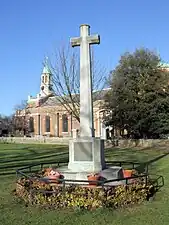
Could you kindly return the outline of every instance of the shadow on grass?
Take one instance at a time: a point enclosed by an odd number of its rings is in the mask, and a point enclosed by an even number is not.
[[[13,148],[9,149],[8,148],[9,156],[8,158],[0,159],[0,175],[10,175],[15,174],[15,170],[29,165],[40,163],[52,162],[56,160],[56,162],[59,161],[68,161],[68,155],[67,146],[55,146],[57,147],[52,146],[52,147],[48,149],[44,145],[43,147],[39,146],[35,146],[35,147],[34,151],[33,148],[34,146],[22,146],[22,148],[17,149]],[[13,153],[12,158],[10,153]],[[3,149],[5,151],[8,149]]]
[[[67,165],[68,161],[68,157],[61,157],[56,160],[56,161],[55,163],[53,159],[47,160],[46,160],[39,162],[29,163],[21,165],[14,165],[10,168],[8,167],[7,169],[9,170],[6,170],[0,169],[0,176],[5,176],[12,175],[16,174],[16,170],[19,169],[20,169],[27,166],[33,166],[34,164],[34,168],[30,170],[34,173],[40,171],[40,167],[41,165],[39,164],[44,164],[45,166],[45,164],[49,165],[50,163],[50,167],[52,164],[52,166],[57,164],[58,162],[61,163],[66,163]],[[30,173],[30,171],[25,171],[24,170],[25,175],[26,173]],[[38,167],[39,169],[36,168]]]
[[[37,163],[41,163],[50,162],[56,160],[56,162],[59,160],[67,161],[68,159],[68,151],[65,151],[69,148],[66,146],[56,146],[56,149],[52,149],[55,148],[54,146],[46,150],[44,145],[43,147],[39,146],[35,146],[35,150],[34,148],[33,150],[34,146],[22,146],[22,148],[17,149],[20,151],[19,154],[15,155],[11,158],[9,152],[9,158],[7,159],[0,159],[0,175],[10,173],[10,174],[14,174],[16,169]],[[162,151],[152,150],[152,148],[145,148],[141,150],[129,148],[127,150],[126,148],[122,149],[117,148],[117,149],[113,148],[115,149],[106,149],[105,152],[105,156],[109,161],[110,157],[113,161],[117,160],[118,161],[129,161],[135,163],[140,163],[138,164],[140,165],[135,168],[140,172],[144,172],[147,167],[155,162],[168,155],[169,151],[162,154],[161,155]],[[13,148],[9,149],[12,154],[12,149]],[[14,150],[17,150],[15,147]]]
[[[134,168],[141,173],[145,171],[146,169],[148,172],[148,167],[155,162],[156,162],[161,159],[169,155],[169,151],[168,153],[166,153],[162,155],[158,156],[155,158],[148,161],[141,163],[138,167]]]
[[[148,148],[139,149],[127,148],[120,149],[118,148],[110,148],[105,151],[105,156],[108,160],[110,159],[114,161],[116,160],[120,162],[121,161],[131,162],[139,164],[140,165],[135,168],[136,169],[141,173],[146,171],[144,170],[148,171],[149,166],[153,164],[155,162],[165,157],[169,154],[169,151],[165,149],[166,150],[157,149],[153,149],[148,147]]]
[[[38,158],[34,158],[32,161],[24,162],[29,159],[22,160],[18,160],[20,163],[17,163],[17,160],[14,161],[11,161],[13,162],[9,165],[0,166],[0,170],[3,169],[9,169],[19,167],[23,167],[30,164],[39,163],[39,160],[39,159],[43,161],[40,161],[41,162],[49,161],[47,159],[47,157],[51,158],[52,156],[52,160],[54,160],[53,157],[58,156],[60,160],[61,155],[62,156],[67,156],[63,158],[67,158],[68,157],[68,153],[56,153],[58,154],[53,154],[48,156],[48,155],[38,157]]]
[[[56,150],[51,150],[53,151],[46,151],[42,153],[44,154],[40,153],[35,153],[31,154],[29,153],[25,155],[24,154],[22,155],[17,155],[10,158],[12,159],[8,160],[5,159],[1,160],[0,158],[0,163],[11,163],[15,161],[15,162],[20,161],[25,161],[33,159],[33,160],[37,159],[41,159],[45,157],[50,157],[62,154],[67,154],[67,152],[65,151],[60,152],[59,150],[56,154]]]
[[[112,160],[125,161],[123,160],[128,161],[139,162],[147,160],[147,157],[150,157],[149,150],[148,148],[146,149],[143,150],[145,151],[128,148],[126,148],[120,149],[118,148],[114,149],[116,148],[112,149],[107,149],[105,152],[105,157],[108,159]]]

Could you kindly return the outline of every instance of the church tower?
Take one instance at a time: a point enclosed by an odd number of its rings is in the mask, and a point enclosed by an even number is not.
[[[44,66],[41,77],[40,93],[40,97],[45,97],[53,93],[52,84],[52,75],[48,62],[48,58],[46,57],[44,62]]]

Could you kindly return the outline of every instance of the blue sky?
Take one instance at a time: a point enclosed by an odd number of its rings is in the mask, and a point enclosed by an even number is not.
[[[30,94],[35,95],[39,92],[40,78],[42,67],[42,62],[45,55],[50,56],[60,44],[68,44],[70,37],[79,36],[79,25],[83,23],[87,23],[91,25],[91,33],[98,33],[101,37],[101,44],[95,47],[95,54],[101,65],[107,68],[108,71],[115,67],[121,55],[126,51],[132,51],[137,47],[147,47],[158,52],[164,61],[169,61],[169,1],[165,0],[86,0],[81,1],[77,0],[21,0],[1,0],[0,29],[0,86],[0,113],[10,115],[13,111],[14,105],[19,103],[23,100]]]

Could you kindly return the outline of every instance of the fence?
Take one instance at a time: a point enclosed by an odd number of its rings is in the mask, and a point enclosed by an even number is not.
[[[148,174],[148,165],[146,170],[145,173],[139,175],[135,175],[131,177],[114,179],[97,181],[98,186],[100,186],[100,188],[109,187],[109,188],[114,186],[108,184],[111,182],[117,182],[121,181],[125,187],[125,188],[127,192],[129,186],[135,181],[138,179],[143,179],[142,182],[144,182],[145,186],[143,184],[143,189],[147,187],[148,183],[150,184],[150,183],[154,185],[156,191],[164,185],[164,180],[163,176],[159,175],[154,175],[154,178],[150,178],[150,174]],[[33,198],[32,194],[37,192],[40,193],[47,194],[51,193],[52,194],[56,194],[58,189],[54,190],[50,190],[40,189],[33,188],[31,184],[34,180],[39,180],[40,182],[42,178],[41,176],[37,176],[37,172],[42,171],[43,167],[48,165],[49,163],[38,163],[40,164],[36,164],[24,167],[17,170],[16,171],[17,184],[22,186],[24,187],[19,178],[26,178],[29,182],[30,185],[28,191]],[[71,187],[70,185],[72,185],[79,186],[81,182],[86,184],[87,185],[89,181],[87,180],[67,180],[63,178],[57,180],[61,182],[61,186],[60,186],[64,194],[66,186],[67,187]],[[130,162],[120,161],[118,162],[110,161],[106,163],[108,164],[117,163],[122,166],[122,165],[127,164],[131,164],[131,168],[135,168],[139,164],[136,162]],[[49,164],[52,165],[50,164],[55,164],[56,168],[67,164],[67,162],[54,162]],[[95,183],[97,182],[95,181],[90,181],[90,184]],[[69,182],[68,186],[66,184]],[[52,182],[49,183],[52,184]]]
[[[70,138],[66,138],[65,136],[65,138],[49,137],[29,137],[31,138],[27,137],[0,137],[0,142],[3,143],[20,143],[24,144],[22,143],[29,144],[59,144],[68,145]]]
[[[118,147],[122,148],[135,147],[143,147],[141,148],[151,147],[158,146],[156,147],[164,146],[168,146],[169,148],[169,139],[136,139],[138,140],[130,139],[121,139],[117,140],[105,140],[105,147]],[[5,143],[16,143],[35,144],[59,144],[68,145],[71,138],[72,137],[42,137],[44,136],[40,137],[0,137],[0,142]]]

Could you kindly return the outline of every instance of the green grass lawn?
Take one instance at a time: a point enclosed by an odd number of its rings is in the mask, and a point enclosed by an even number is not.
[[[44,162],[48,162],[60,160],[68,160],[68,147],[64,146],[46,145],[38,145],[0,144],[0,225],[30,225],[28,224],[37,225],[35,224],[44,225],[56,225],[54,224],[73,225],[90,224],[94,225],[99,224],[106,225],[122,225],[120,224],[129,225],[168,225],[169,223],[169,166],[169,157],[167,149],[144,149],[140,150],[132,149],[109,149],[105,151],[105,155],[108,160],[126,160],[144,163],[145,162],[149,162],[150,166],[149,167],[152,173],[163,175],[165,180],[165,185],[156,195],[154,201],[150,202],[145,202],[145,204],[125,209],[115,210],[98,210],[91,212],[82,211],[76,212],[52,210],[44,210],[33,207],[27,207],[23,204],[14,198],[11,192],[15,187],[15,170],[31,163]]]

